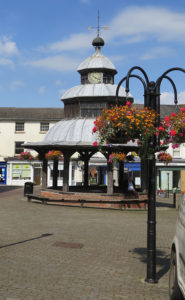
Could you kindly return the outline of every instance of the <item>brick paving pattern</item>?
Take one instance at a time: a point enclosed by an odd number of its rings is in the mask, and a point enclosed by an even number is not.
[[[130,299],[147,300],[157,299],[168,300],[168,279],[170,246],[175,230],[175,224],[178,210],[171,208],[171,204],[165,206],[165,198],[157,209],[157,275],[159,280],[157,284],[148,284],[144,281],[146,274],[146,233],[147,211],[126,211],[65,207],[54,205],[44,205],[37,203],[29,203],[23,196],[23,188],[2,192],[0,194],[0,299],[5,300],[116,300]]]

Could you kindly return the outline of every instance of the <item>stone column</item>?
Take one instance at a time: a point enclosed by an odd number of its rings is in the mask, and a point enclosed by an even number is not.
[[[43,157],[42,172],[42,187],[43,189],[47,188],[47,176],[48,162],[45,158],[46,157]]]
[[[112,163],[108,163],[107,161],[107,194],[113,194],[113,167]]]
[[[64,160],[64,164],[63,179],[63,192],[68,192],[69,190],[69,162],[70,156],[67,152],[63,152]]]
[[[54,159],[53,164],[53,189],[57,189],[57,188],[58,184],[57,186],[58,176],[58,159]]]

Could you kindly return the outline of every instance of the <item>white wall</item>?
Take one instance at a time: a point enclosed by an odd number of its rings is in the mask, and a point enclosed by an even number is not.
[[[0,141],[1,139],[0,148],[0,161],[2,161],[7,157],[14,157],[15,151],[15,142],[17,141],[32,142],[42,141],[46,133],[40,132],[40,121],[30,122],[25,122],[24,132],[15,132],[15,121],[11,121],[10,120],[6,121],[1,121],[0,124]],[[50,122],[50,129],[55,123],[57,122]],[[38,154],[36,152],[32,150],[31,153],[34,155]]]

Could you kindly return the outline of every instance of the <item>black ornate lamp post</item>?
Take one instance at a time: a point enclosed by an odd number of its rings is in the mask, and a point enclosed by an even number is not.
[[[148,182],[147,186],[148,192],[148,209],[147,232],[147,270],[146,281],[150,283],[157,283],[156,272],[156,173],[155,158],[155,154],[153,154],[152,158],[148,160]],[[167,79],[171,84],[173,88],[174,94],[174,104],[177,105],[177,92],[176,87],[173,81],[167,74],[173,71],[180,71],[185,73],[185,69],[177,67],[169,69],[162,74],[156,81],[149,81],[148,77],[145,71],[141,68],[137,66],[133,66],[128,72],[126,76],[122,79],[118,85],[116,92],[116,96],[118,97],[120,85],[126,80],[126,93],[128,94],[130,90],[129,87],[130,78],[134,77],[138,79],[142,82],[144,89],[144,106],[150,109],[153,109],[157,112],[158,116],[155,126],[158,127],[160,123],[160,87],[163,79]],[[160,150],[160,139],[155,136],[151,140],[151,146],[156,152]],[[132,74],[135,70],[140,71],[144,77],[144,78],[138,75]]]

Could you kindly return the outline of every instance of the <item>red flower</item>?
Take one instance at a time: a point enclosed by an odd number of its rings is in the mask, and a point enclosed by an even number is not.
[[[166,116],[164,119],[165,122],[168,122],[170,120],[169,116]]]
[[[176,135],[176,131],[175,130],[171,130],[170,133],[171,136],[175,136]]]
[[[185,107],[181,108],[181,111],[184,112],[185,112]]]
[[[97,141],[96,140],[93,144],[93,146],[97,147],[98,145]]]
[[[92,131],[93,131],[94,134],[97,130],[97,128],[95,126]]]
[[[182,137],[183,137],[183,133],[179,133],[179,136]]]
[[[172,113],[171,115],[172,117],[176,116],[176,113]]]

